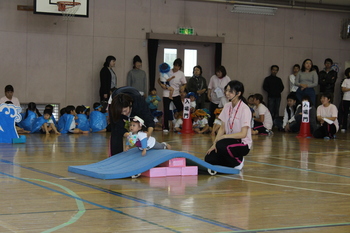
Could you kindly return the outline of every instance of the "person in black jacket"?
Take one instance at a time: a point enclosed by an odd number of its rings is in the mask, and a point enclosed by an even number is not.
[[[281,94],[284,89],[284,86],[282,80],[278,77],[276,76],[280,68],[276,65],[272,65],[271,68],[271,75],[265,78],[263,85],[263,89],[268,93],[268,104],[267,106],[270,112],[273,119],[274,119],[279,116],[279,110],[281,99]]]
[[[145,100],[141,95],[138,90],[132,87],[125,86],[117,89],[112,93],[112,102],[109,108],[109,112],[111,127],[111,137],[110,141],[111,155],[114,155],[123,152],[123,138],[127,132],[129,132],[128,124],[127,123],[130,117],[138,116],[144,120],[144,123],[147,128],[147,133],[148,137],[151,135],[155,126],[154,119]]]
[[[206,80],[203,76],[202,78],[202,67],[198,65],[193,68],[193,75],[188,81],[186,85],[186,90],[187,88],[188,92],[193,92],[197,94],[196,105],[197,109],[201,109],[204,108],[205,98],[205,92],[208,90]]]
[[[320,91],[320,96],[324,93],[332,93],[334,96],[334,89],[337,78],[337,73],[336,71],[332,69],[333,62],[332,59],[328,58],[326,58],[324,63],[325,67],[322,71],[320,71],[318,75],[319,79]]]
[[[116,58],[113,56],[107,56],[106,60],[100,72],[100,88],[99,92],[101,101],[108,101],[110,95],[110,91],[112,88],[117,86],[117,78],[115,73],[112,68],[114,67],[116,62]]]

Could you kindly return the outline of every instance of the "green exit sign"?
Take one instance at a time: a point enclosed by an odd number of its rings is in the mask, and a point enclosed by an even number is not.
[[[189,35],[194,35],[194,30],[193,28],[189,28],[182,27],[178,28],[178,34]]]

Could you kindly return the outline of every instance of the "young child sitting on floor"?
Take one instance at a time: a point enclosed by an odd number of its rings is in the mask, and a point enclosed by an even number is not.
[[[43,116],[36,118],[34,122],[33,121],[32,129],[31,133],[36,133],[40,132],[46,134],[50,134],[50,132],[54,132],[54,133],[59,135],[62,133],[59,133],[51,117],[52,117],[52,111],[49,109],[45,109],[43,113]]]
[[[28,106],[25,113],[21,113],[22,117],[21,123],[20,121],[18,124],[18,126],[26,131],[32,131],[32,126],[35,119],[41,116],[42,116],[38,110],[35,103],[34,102],[30,102],[28,105]]]
[[[182,120],[183,116],[183,111],[179,112],[176,111],[174,114],[175,121],[174,126],[174,131],[176,132],[180,132],[182,130],[183,118]]]
[[[85,114],[86,110],[86,107],[82,105],[81,106],[77,106],[76,111],[77,115],[75,120],[77,125],[77,128],[83,131],[90,131],[90,124],[87,115]]]
[[[201,109],[198,109],[193,113],[195,117],[193,120],[193,129],[196,133],[203,134],[209,132],[209,128],[208,121],[205,117],[207,116],[207,113]]]
[[[107,122],[107,118],[106,114],[102,113],[103,109],[103,106],[99,103],[95,103],[93,104],[94,112],[93,110],[90,114],[90,127],[93,133],[94,132],[106,132]]]
[[[186,98],[190,98],[190,112],[192,113],[196,111],[196,103],[197,95],[193,92],[189,92],[186,97]]]
[[[272,117],[270,113],[263,100],[263,96],[258,93],[254,95],[254,103],[256,107],[255,111],[254,122],[254,127],[252,131],[252,134],[271,135],[273,134],[272,129],[273,124]]]
[[[125,151],[128,151],[130,147],[134,146],[134,145],[138,147],[142,152],[142,156],[146,156],[146,151],[150,149],[171,149],[170,145],[164,142],[160,143],[156,141],[154,137],[147,137],[146,128],[143,119],[137,116],[134,116],[130,122],[130,131],[129,133],[125,133],[123,136],[127,138],[126,143]]]
[[[76,129],[76,124],[75,120],[76,114],[75,107],[71,105],[70,105],[65,108],[65,114],[63,114],[59,120],[58,124],[60,128],[59,129],[62,134],[71,133],[77,134],[78,133],[89,133],[89,131],[82,131],[81,129],[77,128]]]
[[[211,132],[211,135],[215,136],[216,135],[218,131],[221,126],[221,121],[218,117],[220,114],[222,110],[222,108],[216,108],[214,112],[215,118]]]

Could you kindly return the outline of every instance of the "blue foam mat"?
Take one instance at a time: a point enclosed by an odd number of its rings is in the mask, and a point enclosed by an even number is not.
[[[146,156],[141,156],[141,151],[137,148],[133,148],[126,152],[123,152],[101,161],[93,164],[77,166],[69,166],[67,171],[101,179],[114,179],[125,178],[133,176],[146,171],[158,165],[171,159],[182,157],[187,159],[187,165],[198,166],[198,170],[207,170],[208,168],[219,173],[230,174],[239,174],[239,170],[233,168],[215,165],[212,165],[192,155],[185,152],[169,150],[148,150]]]

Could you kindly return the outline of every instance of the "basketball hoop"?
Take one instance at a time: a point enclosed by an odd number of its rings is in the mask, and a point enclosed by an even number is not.
[[[72,16],[73,18],[80,7],[81,5],[81,3],[79,2],[74,2],[76,1],[71,2],[67,1],[59,1],[57,2],[58,10],[62,12],[63,20],[71,20]]]

